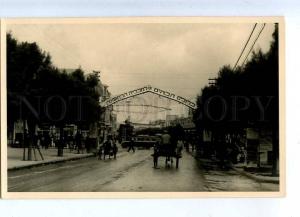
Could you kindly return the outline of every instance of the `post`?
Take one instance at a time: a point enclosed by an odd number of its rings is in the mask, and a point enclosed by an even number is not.
[[[279,144],[278,133],[278,129],[279,129],[277,124],[273,124],[272,135],[272,146],[273,151],[272,168],[272,176],[278,176],[279,166]]]
[[[60,137],[58,145],[58,156],[61,157],[63,156],[64,140],[63,142],[63,125],[61,125],[60,128]]]
[[[204,140],[203,136],[204,130],[202,127],[199,129],[199,133],[197,137],[196,137],[198,141],[195,142],[197,142],[196,145],[197,143],[196,148],[196,157],[199,158],[203,157],[202,154],[203,154]]]
[[[28,160],[31,161],[32,159],[32,147],[34,140],[33,142],[34,138],[35,124],[35,123],[30,121],[26,122],[28,123],[28,130],[29,134],[28,145]]]
[[[27,140],[26,136],[27,137],[26,127],[26,123],[24,119],[23,120],[23,161],[27,160],[26,159],[26,149],[25,140]]]

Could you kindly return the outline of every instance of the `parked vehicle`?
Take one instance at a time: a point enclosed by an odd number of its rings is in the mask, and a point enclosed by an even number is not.
[[[135,147],[139,148],[143,148],[150,149],[150,148],[155,146],[159,141],[159,137],[155,136],[143,135],[138,135],[133,138],[134,141],[133,142]],[[125,141],[121,143],[121,145],[123,148],[127,148],[129,145],[130,141]]]

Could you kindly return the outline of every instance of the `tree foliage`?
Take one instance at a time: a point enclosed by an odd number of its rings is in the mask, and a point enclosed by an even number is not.
[[[194,121],[198,129],[219,129],[223,134],[232,132],[237,132],[239,129],[248,127],[253,125],[269,127],[278,121],[278,79],[278,31],[276,25],[269,51],[265,54],[260,50],[253,52],[251,58],[244,67],[240,67],[234,70],[228,65],[221,67],[218,73],[215,85],[207,86],[202,89],[201,93],[197,98],[197,108],[194,113]],[[263,112],[261,106],[265,109]]]
[[[34,126],[37,124],[50,124],[62,127],[66,124],[76,124],[80,127],[87,127],[90,123],[98,120],[100,115],[99,94],[96,90],[100,80],[99,73],[86,74],[80,67],[69,74],[64,70],[59,69],[53,65],[50,54],[42,51],[36,43],[19,42],[13,37],[11,33],[7,33],[7,63],[8,117],[8,125],[12,126],[13,122],[19,119],[27,120],[30,126]]]
[[[226,136],[230,135],[232,141],[244,134],[245,128],[253,128],[264,129],[272,133],[273,163],[272,175],[277,175],[279,152],[279,67],[278,44],[278,26],[276,23],[272,41],[268,52],[264,53],[260,50],[252,52],[251,58],[245,65],[234,70],[229,65],[221,67],[216,78],[215,85],[205,86],[197,98],[197,108],[194,112],[193,119],[199,134],[203,136],[203,131],[210,131],[212,134],[212,142],[218,155],[219,152],[220,159],[226,158],[224,149],[226,145]]]

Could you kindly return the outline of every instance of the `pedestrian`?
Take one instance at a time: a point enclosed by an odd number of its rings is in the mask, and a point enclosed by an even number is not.
[[[185,141],[186,152],[189,152],[189,142],[187,141]]]
[[[36,138],[39,139],[40,146],[43,148],[45,148],[46,144],[45,143],[45,136],[43,132],[42,132],[39,137],[40,138]]]
[[[180,138],[177,142],[176,150],[176,154],[179,155],[180,155],[184,145],[182,140]]]
[[[72,132],[68,134],[68,141],[70,153],[73,149],[74,151],[74,141]]]
[[[108,155],[109,155],[109,160],[112,153],[112,146],[113,148],[112,139],[110,135],[107,137],[107,140],[104,144],[103,150],[104,149],[103,153],[104,159],[105,161],[105,156]]]
[[[195,148],[196,139],[193,135],[191,141],[192,152],[194,152]]]
[[[99,148],[98,153],[98,160],[101,160],[102,159],[103,149],[104,149],[102,144]]]
[[[29,135],[27,129],[24,130],[23,144],[23,148],[27,148],[29,145]]]
[[[116,159],[116,155],[118,151],[118,149],[117,144],[115,140],[112,141],[113,144],[113,148],[112,146],[113,150],[114,159]]]
[[[82,136],[80,131],[77,131],[76,135],[75,136],[76,145],[78,150],[78,152],[76,153],[80,154],[80,150],[82,150]]]
[[[86,138],[85,146],[87,153],[90,153],[91,147],[90,134],[88,131]]]
[[[167,167],[169,161],[171,161],[171,165],[173,161],[171,154],[172,155],[171,153],[174,153],[174,147],[176,146],[172,145],[171,141],[171,137],[169,133],[168,134],[167,130],[164,130],[164,132],[161,137],[161,148],[167,155],[166,154],[166,159],[165,163]],[[174,142],[175,141],[174,139],[176,138],[173,138]],[[175,143],[176,142],[172,143],[175,144]]]
[[[133,153],[135,153],[134,142],[134,140],[132,136],[130,139],[128,151],[129,153],[131,149],[132,151],[133,149]]]
[[[40,140],[37,134],[34,134],[33,137],[33,146],[34,148],[38,147],[39,143],[38,145],[39,141],[40,143],[42,142],[38,140]]]
[[[171,143],[171,138],[170,134],[167,134],[169,133],[165,130],[161,137],[161,144],[165,146],[169,146]]]
[[[48,131],[45,135],[45,149],[48,149],[51,144],[51,139]]]

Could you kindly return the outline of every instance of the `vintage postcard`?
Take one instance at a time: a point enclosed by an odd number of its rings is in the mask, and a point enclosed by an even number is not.
[[[1,24],[1,189],[3,198],[151,198],[192,197],[276,197],[285,195],[285,132],[284,69],[284,21],[282,17],[157,17],[139,18],[126,18],[2,19]]]

